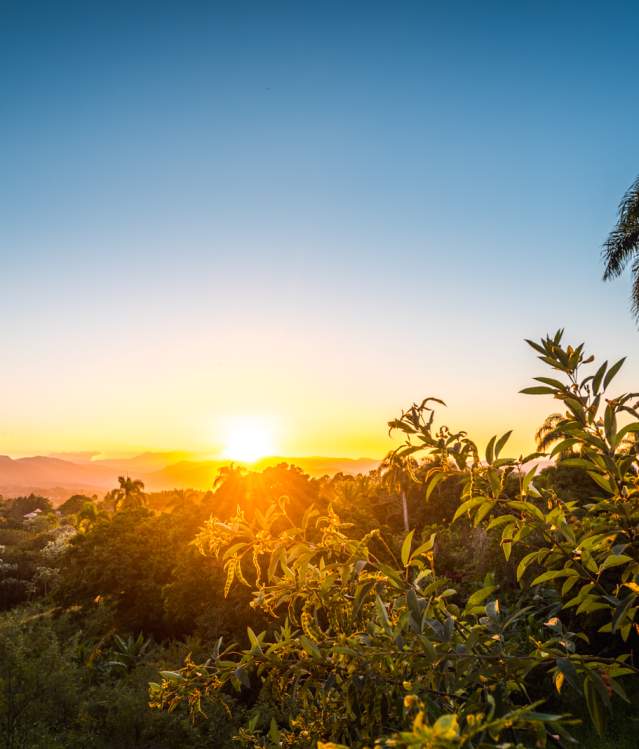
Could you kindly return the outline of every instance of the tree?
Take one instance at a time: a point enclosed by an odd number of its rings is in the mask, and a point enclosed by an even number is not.
[[[622,198],[619,206],[617,222],[603,246],[603,258],[605,263],[604,280],[608,280],[619,276],[625,268],[628,262],[632,260],[633,284],[631,298],[632,313],[639,322],[639,178],[637,178]]]
[[[237,736],[240,746],[256,748],[347,749],[404,747],[414,749],[454,749],[496,746],[547,746],[546,735],[564,733],[560,716],[539,712],[524,682],[533,668],[550,673],[565,650],[545,628],[547,610],[511,609],[494,598],[495,585],[486,586],[458,604],[447,580],[436,577],[432,568],[432,538],[420,543],[411,531],[403,540],[399,559],[382,561],[370,543],[381,535],[377,528],[359,539],[347,535],[351,524],[342,522],[331,508],[322,517],[314,507],[307,511],[299,524],[292,523],[282,502],[248,520],[241,511],[226,523],[210,521],[196,540],[202,554],[223,559],[227,572],[227,594],[235,581],[253,587],[253,606],[277,619],[277,630],[258,633],[248,628],[248,647],[240,651],[233,645],[223,651],[220,639],[205,663],[197,664],[189,657],[181,671],[161,671],[162,682],[150,684],[151,706],[171,711],[183,704],[194,717],[203,713],[203,697],[227,706],[232,688],[249,704],[259,691],[259,703]],[[589,661],[574,658],[575,670],[587,667]]]
[[[67,657],[55,635],[49,621],[35,617],[28,621],[18,615],[10,615],[2,620],[0,631],[0,745],[9,749],[20,749],[24,747],[62,749],[62,742],[58,743],[58,736],[70,728],[77,711],[81,671],[73,660]]]
[[[535,440],[536,448],[539,452],[544,453],[562,441],[562,437],[561,426],[569,414],[551,413],[544,421],[535,434]],[[575,455],[575,449],[572,444],[565,444],[559,449],[552,453],[557,455],[559,460],[567,459]]]
[[[32,494],[28,496],[17,497],[8,501],[6,514],[10,520],[23,522],[24,516],[37,510],[39,510],[44,514],[50,513],[53,509],[50,499]]]
[[[94,502],[89,501],[84,503],[84,504],[75,517],[75,523],[76,527],[79,532],[85,532],[93,526],[97,521],[101,513]]]
[[[639,478],[636,452],[628,450],[627,438],[639,432],[639,393],[625,393],[610,398],[608,388],[624,362],[624,358],[610,366],[607,361],[584,378],[582,367],[595,361],[584,353],[584,345],[562,346],[562,331],[530,344],[555,375],[533,378],[539,383],[520,392],[530,395],[549,395],[566,405],[566,416],[553,426],[560,440],[551,454],[573,447],[578,455],[561,461],[561,467],[582,469],[601,491],[584,502],[563,498],[537,476],[537,466],[523,468],[539,454],[517,459],[500,457],[509,435],[491,438],[481,461],[463,431],[451,440],[439,440],[428,423],[418,422],[419,430],[405,420],[398,424],[408,438],[399,453],[422,451],[439,456],[444,449],[455,458],[465,451],[473,460],[457,460],[457,469],[465,480],[461,504],[453,519],[497,534],[506,561],[513,557],[521,590],[537,589],[538,600],[554,600],[556,608],[543,625],[553,631],[560,643],[570,629],[581,640],[556,659],[553,680],[559,694],[564,683],[583,694],[595,728],[602,734],[613,694],[629,700],[615,678],[639,671],[630,663],[635,649],[639,608]],[[512,476],[520,486],[514,500],[503,491]],[[431,483],[452,470],[442,460],[442,471],[430,476]],[[589,655],[600,662],[583,660]],[[444,427],[438,434],[449,434]]]
[[[62,516],[68,516],[77,514],[83,509],[86,503],[93,503],[93,498],[85,495],[77,494],[70,497],[62,504],[57,508]]]
[[[120,630],[163,636],[168,635],[161,589],[171,581],[171,573],[176,564],[177,557],[188,541],[181,539],[174,519],[168,514],[157,515],[142,507],[131,507],[104,518],[73,538],[61,562],[60,573],[54,593],[55,599],[64,605],[80,606],[87,612],[94,611],[98,605],[110,609],[113,613],[115,624]]]
[[[119,488],[115,490],[114,501],[114,510],[128,509],[134,507],[143,507],[146,503],[144,492],[144,483],[140,480],[134,480],[127,476],[118,476]]]
[[[452,523],[459,526],[458,542],[463,556],[479,557],[483,549],[472,542],[473,532],[499,548],[511,574],[501,582],[495,564],[486,574],[452,580],[436,564],[436,544],[446,526],[410,530],[398,543],[375,526],[361,535],[351,522],[344,522],[331,502],[324,515],[311,505],[299,520],[290,515],[284,499],[249,517],[239,506],[235,516],[221,521],[211,517],[195,541],[202,555],[220,560],[226,571],[225,596],[237,582],[252,589],[252,606],[274,619],[274,626],[258,634],[249,627],[247,648],[215,646],[211,657],[199,664],[188,658],[180,671],[166,671],[150,689],[152,706],[170,711],[183,704],[196,718],[204,696],[225,706],[233,688],[252,713],[236,737],[244,748],[351,749],[436,749],[566,746],[576,743],[565,732],[571,716],[537,711],[552,687],[559,702],[581,696],[599,734],[616,698],[630,702],[619,680],[639,673],[633,661],[639,627],[639,478],[636,453],[628,451],[627,438],[639,432],[639,393],[626,393],[610,399],[607,389],[624,362],[604,363],[584,378],[581,367],[593,362],[580,345],[563,347],[562,331],[531,345],[555,376],[534,378],[540,383],[521,392],[532,395],[550,395],[564,404],[565,415],[551,418],[555,456],[574,447],[574,455],[561,461],[561,468],[581,471],[596,491],[579,502],[571,492],[565,500],[538,470],[539,453],[513,458],[502,456],[511,432],[491,438],[483,455],[465,432],[433,427],[432,397],[416,404],[389,425],[405,434],[405,442],[390,455],[387,464],[412,468],[416,457],[427,458],[411,471],[426,500],[452,476],[462,488]],[[390,472],[392,488],[396,504],[403,488]]]

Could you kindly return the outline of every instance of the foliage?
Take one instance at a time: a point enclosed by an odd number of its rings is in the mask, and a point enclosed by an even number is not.
[[[149,711],[146,705],[146,685],[161,663],[177,662],[186,654],[185,646],[169,648],[147,643],[141,658],[139,651],[127,668],[112,668],[108,661],[120,648],[115,637],[111,647],[94,639],[86,628],[78,629],[76,622],[66,616],[53,617],[54,611],[33,607],[27,610],[19,609],[0,617],[0,745],[9,749],[97,749],[170,748],[198,749],[213,746],[223,748],[230,747],[230,728],[224,714],[215,715],[214,706],[210,706],[211,720],[207,726],[193,727],[182,713],[160,714]],[[129,651],[127,638],[121,638],[125,645],[125,650]]]
[[[134,509],[146,506],[146,497],[144,493],[144,484],[142,481],[133,479],[127,476],[118,476],[119,487],[109,493],[105,499],[105,504],[112,505],[114,510]]]
[[[44,498],[32,496],[22,497],[11,500],[0,507],[0,610],[11,608],[35,597],[48,593],[58,574],[58,557],[75,531],[69,526],[59,526],[55,515],[51,510],[49,501]],[[36,513],[34,518],[31,513],[44,507],[48,509],[46,513]]]
[[[37,495],[31,494],[31,495],[17,497],[9,500],[2,506],[2,515],[9,521],[17,522],[22,522],[25,515],[38,510],[46,514],[51,512],[53,508],[49,499]]]
[[[244,746],[338,747],[463,747],[568,745],[570,720],[563,712],[540,712],[539,707],[552,685],[559,706],[566,695],[583,700],[597,730],[601,732],[614,698],[628,699],[620,680],[636,672],[629,659],[639,592],[639,565],[635,537],[638,485],[635,443],[627,438],[639,430],[634,393],[605,400],[606,391],[622,362],[581,377],[579,367],[592,362],[581,346],[562,348],[560,332],[532,345],[542,360],[568,380],[543,377],[526,393],[554,395],[567,411],[552,421],[552,456],[560,456],[557,471],[573,470],[588,481],[575,499],[555,492],[557,473],[539,472],[537,453],[515,459],[501,457],[510,435],[491,438],[483,457],[467,433],[434,426],[434,404],[443,402],[429,397],[389,424],[404,433],[407,441],[388,458],[389,471],[372,480],[379,486],[391,475],[395,500],[405,490],[395,471],[402,471],[423,487],[427,504],[438,488],[452,482],[461,490],[451,529],[439,528],[429,537],[427,525],[406,534],[400,544],[374,526],[360,535],[330,507],[322,513],[310,507],[300,519],[290,517],[284,500],[248,519],[240,509],[230,521],[210,520],[196,540],[202,553],[224,561],[227,594],[237,582],[253,589],[252,605],[274,617],[275,631],[249,632],[249,647],[217,645],[211,658],[201,663],[188,659],[180,671],[164,672],[162,681],[151,685],[152,705],[170,710],[186,704],[194,717],[203,712],[203,698],[225,705],[235,691],[251,709],[251,717],[238,732],[238,742]],[[464,527],[476,557],[489,548],[501,548],[505,574],[495,576],[497,566],[479,583],[479,566],[468,568],[456,585],[440,574],[437,550],[458,525]],[[620,427],[622,415],[634,419]]]
[[[416,741],[440,733],[445,746],[460,746],[508,733],[545,742],[547,724],[562,733],[560,717],[537,712],[538,703],[528,697],[525,681],[532,669],[554,670],[557,658],[572,658],[570,634],[561,641],[544,623],[548,610],[529,607],[511,612],[494,598],[495,585],[485,587],[459,603],[455,591],[432,572],[432,538],[413,545],[413,532],[406,537],[396,564],[388,564],[371,551],[371,542],[380,535],[374,530],[362,539],[349,539],[347,526],[331,511],[323,517],[310,509],[299,526],[290,522],[281,504],[249,524],[240,512],[230,523],[210,522],[197,540],[204,552],[223,556],[228,573],[227,589],[235,578],[245,582],[250,571],[255,580],[254,604],[283,621],[271,639],[249,630],[250,647],[238,652],[218,646],[210,661],[200,665],[189,661],[181,672],[165,672],[163,682],[151,686],[153,704],[171,709],[186,701],[194,715],[201,711],[202,696],[227,701],[225,689],[259,691],[261,704],[240,736],[246,746],[270,745],[276,735],[283,746],[313,746],[318,741],[346,742],[350,746],[430,745]],[[389,727],[405,725],[413,734],[390,732]],[[579,670],[589,667],[588,659],[579,660]],[[426,721],[424,709],[436,722]],[[531,632],[539,639],[529,642]]]
[[[86,505],[88,504],[92,505],[95,498],[84,495],[75,494],[70,497],[58,507],[59,513],[63,516],[68,516],[75,515],[81,512]]]
[[[594,360],[583,353],[583,345],[561,347],[561,331],[539,343],[528,342],[543,361],[564,379],[536,377],[538,384],[521,391],[532,395],[550,395],[564,404],[566,416],[554,422],[556,441],[551,457],[573,447],[579,456],[564,458],[559,465],[584,471],[597,488],[588,500],[565,499],[537,479],[537,467],[526,465],[533,456],[517,460],[499,457],[509,435],[491,439],[483,462],[463,432],[445,438],[431,433],[429,423],[413,431],[411,423],[404,430],[409,438],[401,453],[414,447],[413,435],[419,433],[420,447],[442,458],[440,468],[429,475],[430,486],[454,469],[465,476],[463,499],[455,518],[471,517],[474,526],[482,525],[489,531],[498,531],[504,555],[507,560],[514,549],[526,552],[517,565],[516,575],[522,586],[544,586],[556,592],[561,605],[551,623],[559,638],[564,638],[567,626],[577,629],[582,655],[573,654],[557,662],[554,679],[558,692],[565,683],[584,694],[593,723],[601,733],[613,693],[626,698],[618,677],[635,671],[629,664],[639,596],[639,548],[636,529],[639,518],[639,483],[636,446],[629,438],[639,431],[636,392],[607,398],[607,390],[623,363],[623,359],[611,366],[606,362],[585,377],[579,369]],[[504,481],[510,475],[517,475],[519,495],[514,499],[504,494]],[[599,653],[606,654],[579,674],[580,658]],[[473,457],[472,461],[449,460],[464,453]],[[398,427],[406,427],[405,419]]]
[[[143,659],[148,650],[151,643],[151,639],[145,639],[141,632],[135,639],[132,634],[125,638],[115,634],[114,637],[114,644],[109,655],[110,659],[107,665],[113,669],[117,670],[130,671]]]
[[[0,502],[0,605],[14,610],[0,618],[0,745],[15,747],[246,747],[460,749],[571,746],[570,733],[580,745],[594,746],[588,729],[574,723],[585,717],[621,747],[628,737],[619,726],[625,699],[636,699],[639,684],[632,656],[638,639],[639,559],[637,540],[639,473],[637,462],[638,395],[611,396],[608,390],[622,363],[581,371],[593,362],[580,347],[563,346],[561,332],[531,345],[553,372],[523,392],[552,396],[558,404],[539,432],[539,447],[550,453],[505,458],[509,435],[492,438],[483,454],[467,433],[435,425],[435,411],[443,402],[428,397],[389,423],[406,441],[369,475],[312,478],[285,464],[257,472],[234,467],[222,469],[209,492],[175,491],[146,495],[140,483],[124,477],[102,503],[74,495],[57,514],[45,498],[30,497]],[[147,708],[149,681],[153,708]]]
[[[78,683],[76,666],[64,657],[58,642],[48,627],[40,627],[28,622],[22,622],[18,626],[19,618],[4,618],[0,626],[0,734],[4,746],[11,749],[21,747],[62,747],[56,736],[69,725],[77,697]]]
[[[609,235],[603,247],[603,257],[605,265],[604,278],[606,280],[619,276],[623,271],[629,261],[632,260],[633,285],[631,301],[633,314],[639,318],[639,177],[623,196],[619,206],[617,223]]]

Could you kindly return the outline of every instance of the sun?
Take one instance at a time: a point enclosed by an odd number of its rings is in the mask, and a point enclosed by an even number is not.
[[[223,457],[230,460],[245,463],[253,463],[260,459],[275,454],[275,446],[273,432],[267,422],[253,418],[235,418],[229,424],[224,443]]]

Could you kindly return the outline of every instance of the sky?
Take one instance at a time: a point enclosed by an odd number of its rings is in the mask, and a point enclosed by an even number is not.
[[[267,424],[273,448],[283,455],[382,456],[390,447],[385,422],[428,394],[445,399],[442,421],[484,442],[494,433],[514,429],[511,453],[532,447],[532,434],[554,403],[517,394],[544,370],[523,341],[565,326],[566,336],[603,358],[629,357],[618,387],[635,390],[639,371],[638,332],[629,312],[630,277],[603,284],[600,247],[614,221],[618,202],[639,171],[639,96],[635,87],[637,6],[633,2],[437,3],[163,2],[57,3],[0,0],[0,392],[0,453],[22,455],[81,449],[113,454],[141,450],[183,449],[216,454],[239,419]]]

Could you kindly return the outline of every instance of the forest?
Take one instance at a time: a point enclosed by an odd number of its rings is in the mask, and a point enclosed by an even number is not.
[[[375,472],[313,479],[286,463],[257,473],[234,465],[221,469],[209,491],[145,492],[142,483],[126,476],[103,498],[74,495],[55,509],[47,498],[33,495],[2,500],[0,514],[0,745],[9,749],[71,747],[343,748],[618,747],[636,746],[633,708],[638,694],[639,520],[639,393],[614,393],[614,380],[624,361],[597,363],[582,345],[567,345],[560,332],[528,343],[546,370],[521,392],[552,401],[554,409],[536,434],[537,451],[529,456],[508,456],[508,434],[494,436],[482,450],[467,433],[440,424],[443,402],[433,396],[411,406],[387,425],[404,439]]]
[[[214,2],[66,2],[0,1],[1,112],[0,301],[3,406],[0,418],[0,749],[639,749],[639,97],[627,78],[637,67],[638,2]]]

